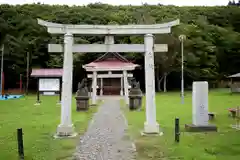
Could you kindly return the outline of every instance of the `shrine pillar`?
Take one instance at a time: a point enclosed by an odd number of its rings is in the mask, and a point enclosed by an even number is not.
[[[122,78],[121,76],[120,81],[121,86],[119,87],[121,87],[120,90],[120,96],[123,96],[123,76]]]
[[[124,70],[123,73],[124,86],[124,90],[125,102],[128,106],[129,104],[129,89],[128,86],[129,88],[128,81],[127,76],[128,76],[127,74],[127,70]]]
[[[153,50],[154,42],[153,35],[151,34],[147,34],[144,36],[145,52],[145,76],[146,104],[146,121],[144,124],[144,132],[147,133],[159,133],[159,125],[156,121],[156,111],[155,92],[155,83],[154,64],[154,54]]]
[[[100,81],[100,96],[103,96],[103,78],[101,78]]]
[[[97,71],[93,71],[92,84],[92,105],[96,105],[97,99]]]
[[[73,49],[72,51],[73,43],[73,35],[69,33],[66,33],[64,36],[64,53],[63,72],[62,89],[62,93],[61,112],[61,122],[58,127],[57,130],[57,135],[55,136],[71,136],[75,135],[74,133],[74,129],[71,118],[71,114],[72,110],[71,111],[72,97],[72,86],[73,66]]]

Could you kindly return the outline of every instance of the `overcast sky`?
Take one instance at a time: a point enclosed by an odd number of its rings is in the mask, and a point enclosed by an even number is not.
[[[0,0],[0,4],[6,3],[9,4],[19,4],[34,3],[40,2],[46,4],[58,4],[77,5],[85,5],[91,3],[99,2],[106,3],[114,5],[124,5],[129,4],[136,5],[140,5],[143,3],[154,4],[158,4],[158,3],[166,5],[171,4],[181,6],[203,5],[211,6],[218,5],[226,5],[228,2],[228,0]]]

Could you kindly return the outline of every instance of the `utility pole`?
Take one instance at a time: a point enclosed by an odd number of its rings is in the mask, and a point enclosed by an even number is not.
[[[180,34],[179,39],[181,43],[181,103],[184,104],[184,41],[186,38],[186,36],[185,35],[181,35]]]
[[[27,52],[27,63],[26,76],[26,95],[28,95],[28,91],[29,79],[29,52]]]
[[[1,94],[3,97],[3,64],[4,60],[3,62],[4,54],[4,44],[2,44],[2,49],[1,62],[1,74],[0,72],[1,76],[1,83],[0,84]]]

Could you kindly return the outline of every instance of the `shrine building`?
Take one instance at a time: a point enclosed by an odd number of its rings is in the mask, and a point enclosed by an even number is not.
[[[132,71],[136,69],[136,67],[140,66],[129,61],[118,53],[112,53],[108,52],[103,55],[94,61],[85,65],[83,65],[83,68],[88,72],[87,77],[91,79],[93,82],[94,72],[96,77],[97,91],[97,95],[119,95],[123,96],[125,92],[124,89],[124,72],[128,72],[126,73],[128,79],[132,77],[133,77]],[[129,82],[127,85],[128,90],[130,87]]]

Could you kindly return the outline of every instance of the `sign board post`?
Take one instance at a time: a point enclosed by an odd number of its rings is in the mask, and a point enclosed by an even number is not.
[[[61,104],[62,92],[62,78],[59,78],[60,82],[60,84],[59,91],[60,89],[59,94],[59,104]]]
[[[40,105],[41,102],[40,99],[39,84],[39,78],[37,78],[37,99],[35,105]]]

